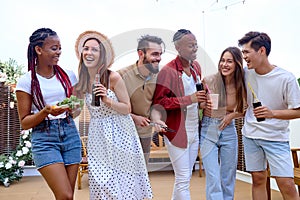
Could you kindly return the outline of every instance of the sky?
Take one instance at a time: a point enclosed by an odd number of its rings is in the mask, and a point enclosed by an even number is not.
[[[108,36],[112,41],[115,51],[116,57],[113,69],[121,68],[133,63],[137,60],[136,46],[138,37],[148,33],[162,37],[166,44],[166,53],[162,56],[161,66],[175,57],[176,53],[171,41],[174,33],[179,29],[183,28],[191,30],[195,35],[199,44],[198,58],[203,70],[204,75],[212,73],[222,51],[229,46],[237,46],[238,41],[246,32],[255,31],[265,32],[271,37],[272,43],[270,62],[294,73],[296,77],[300,77],[300,70],[297,65],[300,52],[300,42],[298,38],[300,34],[300,27],[296,20],[300,18],[300,1],[296,0],[181,0],[83,0],[0,0],[1,5],[0,20],[1,33],[0,42],[0,61],[4,62],[12,58],[27,68],[27,49],[30,35],[37,29],[43,27],[51,28],[58,33],[62,46],[62,53],[59,63],[61,67],[73,70],[77,74],[78,61],[75,55],[74,45],[79,34],[87,30],[96,30]]]

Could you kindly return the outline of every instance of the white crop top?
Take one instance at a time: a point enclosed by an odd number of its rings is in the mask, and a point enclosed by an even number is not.
[[[41,76],[37,74],[37,76],[40,86],[43,97],[44,100],[46,105],[55,105],[59,102],[66,98],[65,92],[63,87],[59,80],[54,75],[52,78],[48,79]],[[29,71],[23,75],[18,81],[16,87],[16,91],[22,91],[27,93],[31,95],[31,71]],[[72,85],[73,86],[77,83],[77,79],[73,71],[69,70],[65,70],[65,71],[68,75]],[[64,118],[66,117],[66,113],[57,116],[49,115],[48,116],[51,120],[53,119]],[[32,107],[31,110],[33,113],[37,113],[38,109],[32,103]]]

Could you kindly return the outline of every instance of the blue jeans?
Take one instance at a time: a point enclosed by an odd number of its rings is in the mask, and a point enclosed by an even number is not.
[[[237,161],[237,147],[238,145],[236,129],[233,120],[224,130],[220,131],[218,127],[221,121],[220,119],[204,117],[202,121],[201,137],[200,142],[200,146],[202,158],[206,176],[206,200],[234,200],[234,192],[236,175]]]

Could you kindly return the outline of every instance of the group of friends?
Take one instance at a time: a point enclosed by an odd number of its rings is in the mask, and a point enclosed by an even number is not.
[[[196,37],[190,30],[180,29],[172,37],[178,56],[160,69],[161,57],[165,50],[165,43],[159,36],[143,35],[138,40],[137,50],[138,60],[134,63],[117,71],[109,70],[114,60],[114,50],[110,41],[105,35],[96,31],[86,31],[79,35],[75,44],[75,51],[79,61],[77,78],[72,71],[61,68],[58,63],[61,52],[61,42],[56,32],[48,28],[39,28],[30,36],[28,50],[28,72],[18,80],[16,91],[20,121],[23,129],[32,129],[32,152],[35,165],[46,181],[57,200],[73,200],[78,166],[81,160],[81,146],[79,134],[73,119],[80,114],[80,107],[70,108],[51,106],[74,94],[84,100],[91,116],[88,135],[88,154],[90,199],[95,200],[153,199],[153,195],[147,169],[153,133],[159,133],[163,135],[175,175],[172,200],[191,200],[190,183],[193,167],[200,149],[206,176],[206,200],[233,200],[234,196],[237,162],[238,142],[234,119],[244,117],[244,124],[242,128],[246,167],[252,176],[252,199],[267,199],[266,185],[268,164],[271,174],[276,180],[281,193],[284,199],[299,199],[293,180],[293,167],[291,159],[289,140],[289,119],[300,118],[300,91],[297,80],[293,74],[269,62],[268,58],[271,48],[271,38],[264,32],[247,32],[238,42],[238,47],[228,47],[222,52],[218,64],[217,73],[202,78],[201,67],[196,60],[198,47]],[[100,106],[93,105],[93,95],[100,97]],[[211,94],[218,94],[218,102],[212,101]],[[95,77],[100,74],[100,82],[95,84]],[[201,89],[196,88],[196,84],[203,84]],[[248,67],[242,67],[244,59]],[[262,106],[254,106],[258,100]]]

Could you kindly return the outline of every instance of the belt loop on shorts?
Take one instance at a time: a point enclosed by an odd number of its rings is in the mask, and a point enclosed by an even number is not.
[[[70,120],[69,117],[71,117],[69,113],[70,112],[66,112],[66,119],[68,124],[70,124]]]

